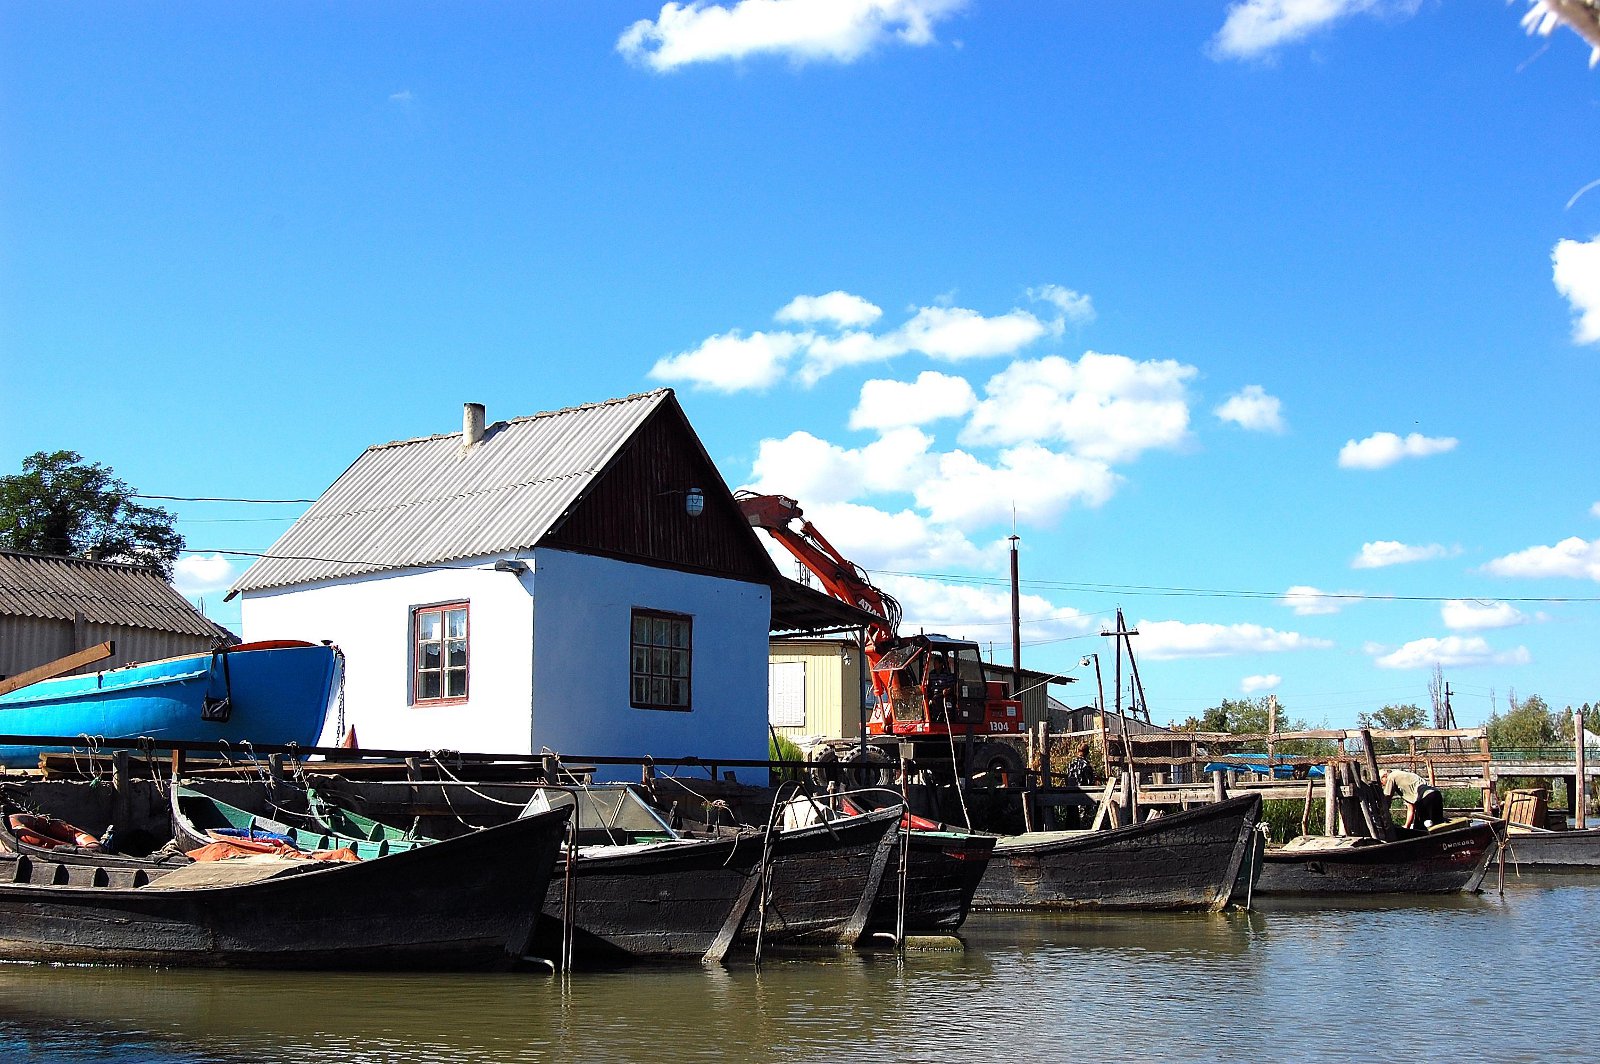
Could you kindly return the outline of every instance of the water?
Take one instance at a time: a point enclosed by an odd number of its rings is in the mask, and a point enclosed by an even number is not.
[[[130,1062],[251,1062],[338,1060],[400,1064],[451,1061],[673,1062],[692,1060],[779,1062],[1134,1059],[1217,1060],[1485,1059],[1511,1061],[1593,1057],[1600,1038],[1593,959],[1600,956],[1600,876],[1512,881],[1503,896],[1342,903],[1268,902],[1258,913],[1209,916],[976,916],[968,923],[966,952],[854,953],[769,960],[759,972],[742,962],[724,969],[652,968],[570,977],[239,973],[0,965],[0,1061]]]

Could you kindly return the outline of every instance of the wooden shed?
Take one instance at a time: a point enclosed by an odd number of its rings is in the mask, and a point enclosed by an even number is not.
[[[0,676],[14,675],[108,640],[115,642],[115,656],[87,667],[96,670],[210,650],[220,642],[237,642],[234,634],[206,618],[164,580],[159,572],[143,566],[0,550]]]

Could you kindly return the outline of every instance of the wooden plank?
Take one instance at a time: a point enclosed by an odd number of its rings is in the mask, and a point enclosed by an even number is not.
[[[110,657],[115,653],[115,641],[108,640],[0,681],[0,695],[5,695],[40,681],[53,678]]]

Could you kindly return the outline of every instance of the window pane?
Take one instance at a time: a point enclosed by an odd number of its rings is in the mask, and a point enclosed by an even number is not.
[[[652,649],[650,671],[655,676],[668,676],[671,670],[670,661],[670,651],[662,649]]]
[[[467,645],[465,640],[457,639],[448,642],[448,666],[455,668],[464,668],[467,663]]]
[[[418,699],[435,699],[440,697],[440,674],[436,672],[418,674]]]
[[[450,639],[466,639],[467,613],[465,609],[450,610],[446,615],[448,627],[447,632]]]
[[[650,619],[646,616],[635,613],[632,622],[632,641],[636,643],[648,643]]]
[[[690,627],[687,622],[680,621],[673,624],[673,639],[671,645],[676,647],[685,648],[689,647],[689,637]]]
[[[436,612],[419,612],[417,616],[418,640],[438,640],[440,636],[440,615]]]
[[[464,697],[467,692],[467,674],[465,669],[448,669],[446,673],[447,684],[445,693],[449,697]]]
[[[672,682],[671,693],[671,704],[675,706],[688,706],[688,682],[679,680]]]
[[[436,670],[440,667],[441,645],[437,643],[426,643],[419,647],[419,668],[423,670]]]
[[[649,670],[649,652],[646,648],[635,646],[632,651],[632,672],[636,675],[648,674]]]
[[[635,676],[632,681],[632,702],[641,704],[649,701],[648,696],[649,692],[647,679],[641,676]]]
[[[666,618],[653,618],[651,642],[656,646],[670,646],[672,622]]]
[[[671,656],[671,675],[678,677],[687,677],[689,660],[687,652],[683,651],[672,651]]]
[[[667,704],[670,696],[669,681],[663,678],[652,677],[650,684],[650,702],[657,704]]]

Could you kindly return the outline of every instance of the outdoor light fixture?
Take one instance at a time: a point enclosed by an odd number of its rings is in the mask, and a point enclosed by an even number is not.
[[[704,509],[704,495],[701,488],[693,487],[687,490],[685,501],[686,511],[689,516],[694,517],[700,516]]]
[[[494,565],[494,571],[512,573],[520,575],[528,571],[527,563],[521,560],[509,559],[498,559]]]

